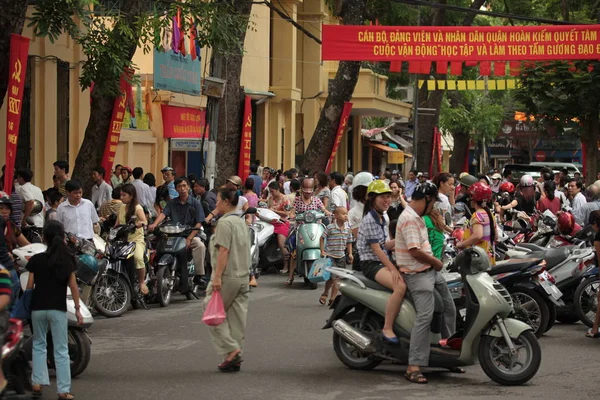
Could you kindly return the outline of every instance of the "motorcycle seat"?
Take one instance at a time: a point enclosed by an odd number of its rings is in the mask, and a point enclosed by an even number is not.
[[[530,243],[520,243],[516,246],[519,247],[520,247],[528,249],[534,252],[545,252],[547,249],[536,244]]]
[[[541,258],[528,258],[526,259],[512,259],[505,261],[501,261],[496,264],[488,273],[492,276],[512,272],[521,271],[527,269],[532,266],[540,263]]]
[[[542,257],[545,259],[548,270],[558,265],[564,261],[569,257],[570,253],[570,246],[564,247],[553,249],[547,249]]]

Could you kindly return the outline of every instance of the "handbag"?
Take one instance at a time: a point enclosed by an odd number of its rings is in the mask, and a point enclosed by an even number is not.
[[[33,289],[26,289],[23,294],[16,302],[11,313],[10,317],[19,319],[24,320],[31,319],[31,304],[33,293]]]
[[[226,319],[226,315],[223,302],[220,291],[213,291],[210,299],[205,310],[203,315],[202,322],[210,326],[217,326],[223,323]]]
[[[315,283],[322,282],[326,281],[330,279],[331,275],[327,268],[333,266],[332,260],[328,257],[324,257],[314,261],[307,278],[310,282]]]

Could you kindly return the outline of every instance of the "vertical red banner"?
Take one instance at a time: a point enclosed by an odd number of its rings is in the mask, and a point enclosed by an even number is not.
[[[442,173],[442,152],[441,137],[441,133],[437,127],[434,127],[434,131],[432,148],[432,152],[431,163],[429,171],[429,175],[433,178],[434,174],[434,163],[437,163],[437,173]]]
[[[5,159],[6,165],[4,177],[4,191],[11,195],[14,176],[14,169],[22,108],[22,102],[26,73],[27,61],[30,39],[16,34],[11,34],[9,62],[9,71],[7,91],[7,97],[8,105],[7,109],[6,148]]]
[[[119,88],[121,95],[116,97],[114,105],[103,157],[101,165],[106,170],[105,179],[110,184],[111,173],[115,155],[120,137],[124,115],[127,105],[127,92],[128,78],[126,74],[133,72],[128,70],[122,74],[120,79]]]
[[[242,136],[240,142],[240,153],[238,167],[238,175],[242,180],[243,183],[249,175],[249,171],[251,155],[252,124],[252,110],[251,99],[249,96],[245,96],[245,100],[243,117]]]
[[[350,102],[345,102],[340,118],[340,121],[337,132],[331,155],[326,166],[325,172],[328,174],[331,172],[332,165],[341,141],[345,130],[348,124],[348,121],[353,104]]]
[[[437,144],[438,156],[437,160],[438,164],[438,173],[442,172],[443,157],[442,136],[441,131],[436,127],[435,126],[435,130],[437,137]]]

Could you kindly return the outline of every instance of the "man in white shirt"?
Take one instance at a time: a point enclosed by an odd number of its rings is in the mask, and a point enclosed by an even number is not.
[[[582,182],[575,179],[571,179],[568,184],[568,192],[571,199],[571,205],[577,224],[583,226],[588,221],[583,221],[583,215],[584,207],[587,203],[587,199],[581,192],[583,186]]]
[[[135,180],[131,183],[135,186],[137,195],[138,202],[153,216],[155,215],[154,205],[155,199],[154,199],[149,186],[142,179],[144,172],[141,167],[137,167],[133,169],[132,174]]]
[[[30,215],[37,199],[43,207],[44,203],[44,197],[40,188],[32,184],[31,181],[33,177],[33,172],[28,168],[19,168],[15,173],[18,185],[15,189],[17,194],[21,196],[23,203],[23,219],[22,226],[32,225],[25,222],[29,218],[33,225],[39,228],[43,228],[44,224],[44,213],[40,212],[34,215]]]
[[[91,200],[96,210],[100,208],[100,206],[106,202],[110,201],[112,198],[112,188],[105,180],[105,170],[103,166],[98,166],[92,170],[91,176],[94,183],[92,190]]]
[[[348,198],[347,194],[341,186],[344,182],[344,177],[341,173],[336,171],[330,174],[330,178],[329,185],[331,190],[330,205],[330,209],[334,209],[337,207],[343,207],[348,208]]]
[[[285,174],[285,181],[283,185],[284,193],[286,195],[290,195],[291,193],[291,182],[294,178],[294,174],[293,170],[287,170]]]
[[[83,194],[81,183],[75,180],[70,180],[65,183],[65,189],[67,193],[67,200],[61,203],[57,208],[56,219],[63,224],[65,231],[73,234],[80,238],[92,240],[94,236],[94,224],[98,223],[99,219],[92,202],[86,199],[82,198]]]

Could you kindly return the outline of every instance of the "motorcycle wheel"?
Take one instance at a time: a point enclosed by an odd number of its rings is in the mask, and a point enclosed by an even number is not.
[[[557,318],[557,312],[555,304],[548,302],[547,304],[549,311],[549,316],[548,323],[545,329],[544,333],[549,331],[553,326]]]
[[[598,308],[598,293],[600,290],[600,277],[596,276],[595,277],[589,278],[581,282],[577,288],[574,295],[574,303],[575,315],[587,326],[591,328],[593,325],[596,311]]]
[[[5,376],[8,381],[7,387],[2,398],[10,399],[11,398],[8,394],[11,390],[17,395],[24,395],[31,391],[32,387],[30,379],[31,375],[31,367],[25,351],[21,350],[18,355],[14,356],[10,361],[4,363],[3,367]]]
[[[310,281],[306,276],[309,272],[314,261],[304,261],[302,266],[303,270],[302,272],[304,275],[304,271],[306,271],[306,273],[304,276],[304,281],[306,285],[308,285],[311,290],[315,290],[318,288],[318,284]]]
[[[532,290],[520,287],[509,289],[513,301],[515,318],[526,323],[532,327],[537,338],[542,336],[545,331],[549,321],[550,313],[547,303],[540,294]]]
[[[559,313],[557,316],[557,321],[558,321],[562,324],[573,324],[578,323],[579,319],[575,314],[574,307],[570,307],[573,309],[568,313]]]
[[[335,353],[342,363],[351,369],[364,370],[370,370],[378,366],[383,360],[377,359],[366,356],[336,333],[334,331],[333,338],[333,345]],[[383,325],[381,321],[375,318],[373,314],[369,315],[362,324],[363,312],[355,311],[344,316],[343,319],[350,325],[357,328],[364,333],[373,335],[382,329]]]
[[[520,359],[513,359],[510,354],[510,350],[503,337],[484,336],[480,342],[478,355],[480,364],[486,375],[495,382],[506,386],[520,385],[528,381],[534,377],[538,370],[541,363],[541,349],[537,339],[532,331],[525,331],[516,338],[513,338],[513,343],[518,351],[516,356]],[[523,360],[520,360],[521,356],[523,356]]]
[[[108,318],[118,317],[124,314],[127,310],[128,306],[131,301],[131,292],[129,286],[125,280],[121,275],[113,273],[108,273],[99,277],[92,290],[92,298],[95,309],[102,315]]]
[[[159,302],[161,307],[165,307],[169,306],[173,290],[172,286],[171,277],[168,273],[167,266],[163,266],[158,269],[156,276],[157,282],[157,294]]]
[[[76,377],[85,371],[91,359],[91,345],[89,339],[83,330],[79,329],[68,329],[68,340],[69,354],[71,362],[71,376]]]

